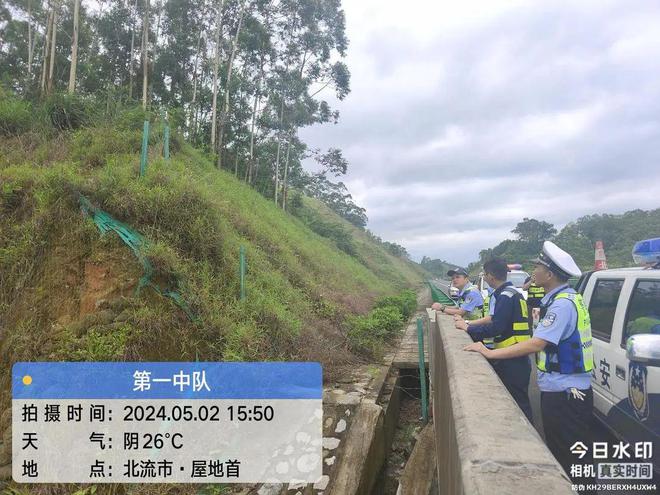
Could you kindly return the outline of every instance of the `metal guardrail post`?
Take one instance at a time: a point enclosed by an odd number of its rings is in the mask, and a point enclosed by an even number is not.
[[[426,385],[426,376],[424,352],[424,332],[422,318],[418,316],[417,321],[417,327],[418,345],[419,363],[420,385],[421,390],[422,412],[423,423],[426,424],[428,421],[428,401]]]

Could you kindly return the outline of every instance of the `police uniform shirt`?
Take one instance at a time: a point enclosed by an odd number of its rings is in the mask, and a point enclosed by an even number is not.
[[[492,338],[500,335],[510,329],[514,316],[513,297],[500,296],[500,294],[505,287],[514,285],[510,282],[506,282],[497,289],[491,295],[489,312],[492,316],[491,322],[477,325],[468,324],[468,332],[474,341],[481,341],[485,338]],[[497,311],[490,309],[495,307],[494,301],[494,297],[498,298],[497,305]]]
[[[488,310],[491,317],[494,315],[495,311],[496,298],[494,295],[494,291],[491,291],[489,301],[489,306]]]
[[[473,287],[472,283],[468,282],[464,287],[459,293],[459,297],[462,298],[465,293],[465,300],[460,303],[459,307],[467,313],[471,313],[475,308],[479,306],[483,306],[483,298],[478,290],[473,290],[466,294],[469,289]]]
[[[533,336],[556,345],[562,340],[568,338],[577,327],[577,312],[573,303],[567,299],[555,299],[548,309],[544,317],[539,323],[534,331]],[[574,387],[580,389],[587,389],[591,387],[591,373],[564,374],[557,372],[545,372],[537,370],[539,390],[546,392],[555,392],[564,391]],[[576,292],[566,284],[552,290],[543,297],[541,303],[544,307],[554,295],[560,292],[574,293]]]

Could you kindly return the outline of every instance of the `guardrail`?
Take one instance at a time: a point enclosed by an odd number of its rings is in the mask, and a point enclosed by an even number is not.
[[[428,332],[431,397],[435,436],[434,440],[437,460],[438,494],[493,495],[526,495],[537,493],[545,495],[567,495],[573,493],[569,479],[514,401],[489,364],[480,354],[462,351],[471,340],[467,334],[454,328],[453,319],[430,310],[427,325]]]
[[[443,290],[436,286],[430,279],[428,282],[431,292],[433,302],[439,302],[446,305],[450,305],[455,306],[456,302]]]

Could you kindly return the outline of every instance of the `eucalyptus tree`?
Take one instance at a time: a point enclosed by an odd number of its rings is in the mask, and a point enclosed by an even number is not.
[[[149,18],[150,0],[144,0],[144,8],[142,28],[142,49],[143,71],[142,103],[143,110],[146,110],[147,106],[148,78],[148,71],[149,61],[148,50],[149,30],[150,22]]]
[[[80,0],[74,0],[74,12],[72,33],[71,61],[69,75],[68,91],[71,95],[75,90],[76,73],[77,65],[78,43],[79,19]]]
[[[278,127],[277,132],[278,151],[276,158],[274,179],[275,185],[274,201],[278,204],[281,150],[283,144],[288,145],[298,128],[316,123],[329,122],[338,118],[338,113],[331,111],[328,102],[315,100],[315,96],[327,88],[334,89],[336,97],[341,100],[348,94],[350,77],[347,67],[338,59],[345,56],[347,45],[345,34],[345,17],[339,0],[329,0],[322,2],[313,0],[282,0],[279,5],[280,15],[275,23],[278,34],[278,63],[275,70],[277,78],[274,84],[275,93],[272,99],[273,103],[279,107]],[[288,174],[288,165],[285,160],[284,175]]]
[[[0,80],[5,86],[25,95],[29,95],[35,87],[39,87],[39,81],[34,80],[35,65],[42,63],[39,47],[43,44],[49,19],[50,10],[48,5],[40,0],[6,0],[0,3]]]
[[[212,96],[211,119],[211,136],[210,140],[211,144],[211,149],[215,151],[217,120],[217,106],[218,84],[218,75],[220,63],[221,51],[222,22],[223,14],[224,0],[217,0],[216,11],[215,34],[214,59],[213,66],[213,83]]]
[[[53,86],[56,51],[56,44],[58,28],[58,17],[61,3],[60,0],[54,0],[52,4],[51,34],[49,46],[48,72],[46,86],[46,93],[50,94],[53,90]]]
[[[227,123],[230,103],[231,81],[234,61],[236,56],[236,52],[238,48],[238,40],[240,35],[246,8],[252,3],[247,0],[240,0],[238,4],[237,23],[232,39],[226,71],[226,78],[224,88],[224,105],[221,114],[218,142],[218,150],[217,167],[222,169],[222,161],[225,130]]]
[[[109,87],[125,88],[123,94],[132,100],[134,83],[135,32],[138,24],[137,0],[130,0],[125,2],[110,1],[101,3],[101,10],[94,19],[95,39],[103,49],[101,54],[97,54],[94,64],[97,80],[95,84],[107,91]],[[87,89],[95,93],[88,84]]]

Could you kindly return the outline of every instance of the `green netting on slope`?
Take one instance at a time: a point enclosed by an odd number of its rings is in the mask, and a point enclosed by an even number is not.
[[[451,305],[456,306],[456,302],[438,288],[430,281],[427,281],[431,291],[433,301],[438,302],[445,305]]]
[[[159,286],[151,280],[153,273],[153,266],[144,254],[146,248],[148,243],[146,239],[137,232],[121,222],[117,220],[106,212],[96,207],[83,195],[79,195],[79,201],[82,212],[91,217],[103,236],[109,232],[115,232],[132,251],[143,267],[144,272],[139,281],[136,291],[137,295],[143,287],[148,286],[155,290],[159,294],[173,300],[186,314],[192,322],[200,320],[193,312],[179,293]]]

